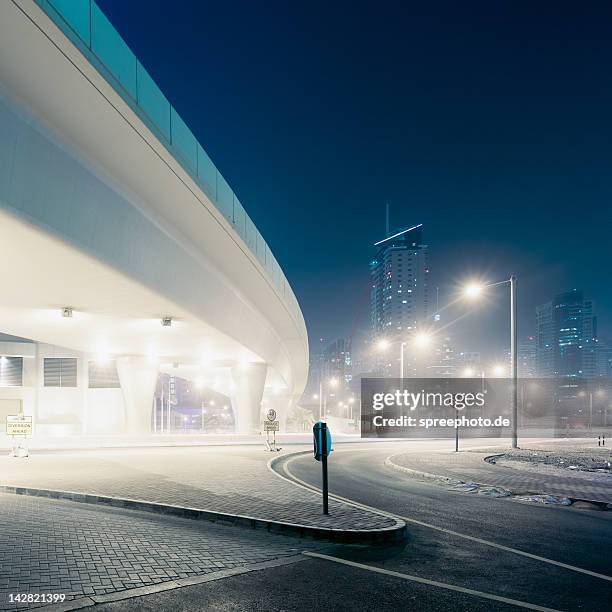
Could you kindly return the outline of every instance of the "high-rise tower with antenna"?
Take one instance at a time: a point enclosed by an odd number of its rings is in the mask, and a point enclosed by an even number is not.
[[[375,243],[376,253],[370,264],[370,276],[371,284],[370,293],[372,338],[374,342],[382,338],[391,339],[398,337],[404,339],[412,332],[426,325],[428,316],[432,314],[430,300],[428,249],[422,238],[422,224],[388,233],[385,238]]]

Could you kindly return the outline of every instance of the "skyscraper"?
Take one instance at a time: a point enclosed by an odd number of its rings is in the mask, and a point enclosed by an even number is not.
[[[535,336],[528,336],[522,341],[518,343],[518,376],[521,378],[532,378],[536,377],[536,345]]]
[[[428,278],[429,272],[427,246],[422,241],[422,224],[410,228],[401,230],[375,243],[376,255],[370,263],[371,293],[371,330],[374,338],[392,338],[405,332],[419,328],[425,321],[430,312]]]
[[[612,378],[612,345],[608,342],[604,340],[598,339],[596,350],[597,372],[597,377],[603,377]]]
[[[455,357],[452,340],[448,335],[435,336],[434,345],[431,350],[431,358],[430,362],[427,366],[427,377],[440,378],[450,378],[454,376],[456,368]]]
[[[561,377],[584,378],[595,377],[597,370],[596,348],[597,342],[596,318],[592,312],[592,302],[584,298],[583,291],[574,290],[557,295],[554,299],[536,308],[536,369],[539,377]]]
[[[325,380],[333,378],[338,380],[340,391],[348,386],[352,377],[352,369],[350,343],[350,339],[339,338],[325,348],[322,357],[322,375]]]

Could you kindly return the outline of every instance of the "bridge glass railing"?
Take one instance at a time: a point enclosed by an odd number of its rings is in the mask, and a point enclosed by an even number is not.
[[[256,257],[279,292],[283,295],[293,314],[299,322],[301,317],[297,301],[290,286],[273,254],[231,188],[186,124],[133,53],[94,0],[34,0],[87,58],[90,62],[149,128],[190,175],[237,233],[248,248]]]

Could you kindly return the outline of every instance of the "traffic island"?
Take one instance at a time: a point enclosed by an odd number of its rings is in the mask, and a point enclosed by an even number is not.
[[[418,479],[450,487],[454,490],[496,497],[505,497],[526,501],[549,504],[571,505],[575,501],[588,502],[602,508],[610,507],[612,503],[612,479],[608,476],[593,479],[573,470],[553,471],[524,469],[525,461],[520,464],[522,469],[517,469],[514,463],[500,462],[500,458],[505,457],[511,452],[506,449],[490,448],[457,452],[431,452],[418,455],[410,453],[405,453],[389,456],[385,462],[386,466]]]

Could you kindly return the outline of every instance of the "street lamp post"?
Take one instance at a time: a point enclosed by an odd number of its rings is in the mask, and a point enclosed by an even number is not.
[[[323,384],[322,377],[320,377],[319,392],[318,397],[319,395],[319,421],[322,421],[323,409]]]
[[[511,368],[512,390],[511,395],[512,417],[512,448],[518,448],[518,365],[517,342],[517,276],[511,275],[509,279],[485,285],[474,284],[468,285],[465,289],[465,293],[468,298],[475,298],[480,294],[483,288],[496,286],[507,283],[510,283],[510,324],[511,346]]]
[[[417,333],[413,336],[411,341],[414,346],[418,348],[423,348],[430,344],[431,340],[431,334],[425,331]],[[404,365],[405,361],[405,347],[409,344],[408,341],[399,341],[400,347],[400,378],[402,382],[405,377],[405,369]],[[383,338],[378,342],[377,349],[382,352],[386,351],[391,344],[388,340]]]
[[[457,408],[455,410],[455,452],[459,452],[459,428],[458,424],[459,420],[459,412]]]
[[[517,307],[516,294],[517,288],[516,278],[513,274],[510,278],[511,306],[511,349],[512,393],[512,448],[518,448],[518,366],[517,343]]]
[[[589,431],[592,431],[593,421],[593,392],[591,389],[588,393],[589,401]],[[602,389],[596,389],[596,396],[601,397],[605,396],[605,391]],[[607,424],[607,406],[604,413],[603,423],[605,427]],[[581,396],[584,396],[586,392],[582,391],[578,394]]]
[[[324,401],[323,394],[324,390],[322,377],[320,377],[319,392],[318,397],[319,395],[319,421],[323,421],[324,407]]]
[[[319,401],[319,420],[323,422],[326,411],[327,396],[324,397],[324,386],[322,377],[320,377],[319,386],[319,395],[318,393]],[[331,377],[328,382],[330,386],[335,387],[338,383],[337,378]]]

